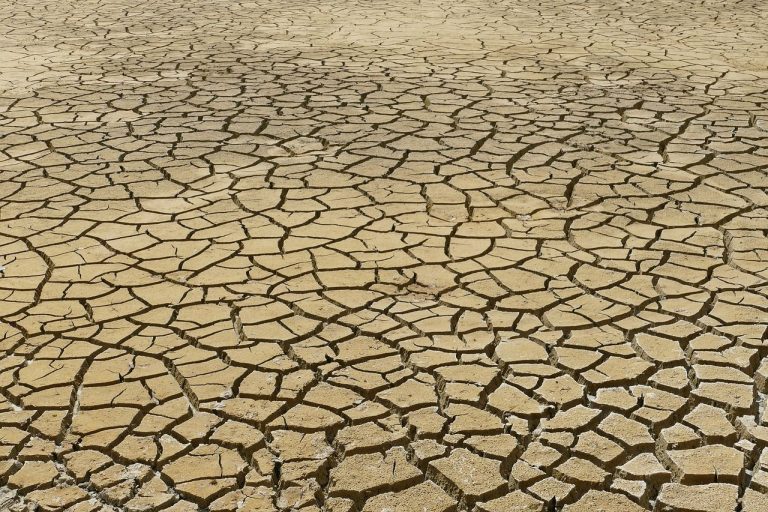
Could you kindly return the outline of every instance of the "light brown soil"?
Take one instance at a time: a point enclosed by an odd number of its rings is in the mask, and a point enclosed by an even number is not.
[[[764,512],[768,509],[768,345],[768,4],[761,0],[563,0],[443,1],[21,0],[3,3],[0,20],[0,510],[8,511],[413,512],[605,511]]]

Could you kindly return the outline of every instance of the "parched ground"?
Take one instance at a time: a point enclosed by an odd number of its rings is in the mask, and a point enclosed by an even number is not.
[[[0,8],[0,503],[2,511],[339,512],[641,512],[765,512],[768,508],[768,79],[768,4],[762,0],[255,0],[8,0]]]

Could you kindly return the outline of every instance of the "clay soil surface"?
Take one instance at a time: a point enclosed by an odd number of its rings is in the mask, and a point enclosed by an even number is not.
[[[768,3],[762,0],[254,0],[10,0],[0,4],[0,511],[126,512],[736,512],[768,512],[768,79]]]

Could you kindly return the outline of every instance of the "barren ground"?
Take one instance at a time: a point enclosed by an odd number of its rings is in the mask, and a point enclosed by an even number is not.
[[[763,0],[505,0],[257,1],[207,0],[8,0],[0,11],[0,510],[171,512],[438,512],[605,511],[765,512],[768,508],[768,342],[768,5]]]

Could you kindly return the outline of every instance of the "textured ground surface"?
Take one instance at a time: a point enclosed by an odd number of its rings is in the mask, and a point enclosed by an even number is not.
[[[242,511],[412,512],[609,511],[765,512],[768,508],[768,415],[765,411],[768,307],[768,8],[763,1],[638,0],[369,1],[23,0],[4,3],[0,22],[0,510],[229,512]]]

